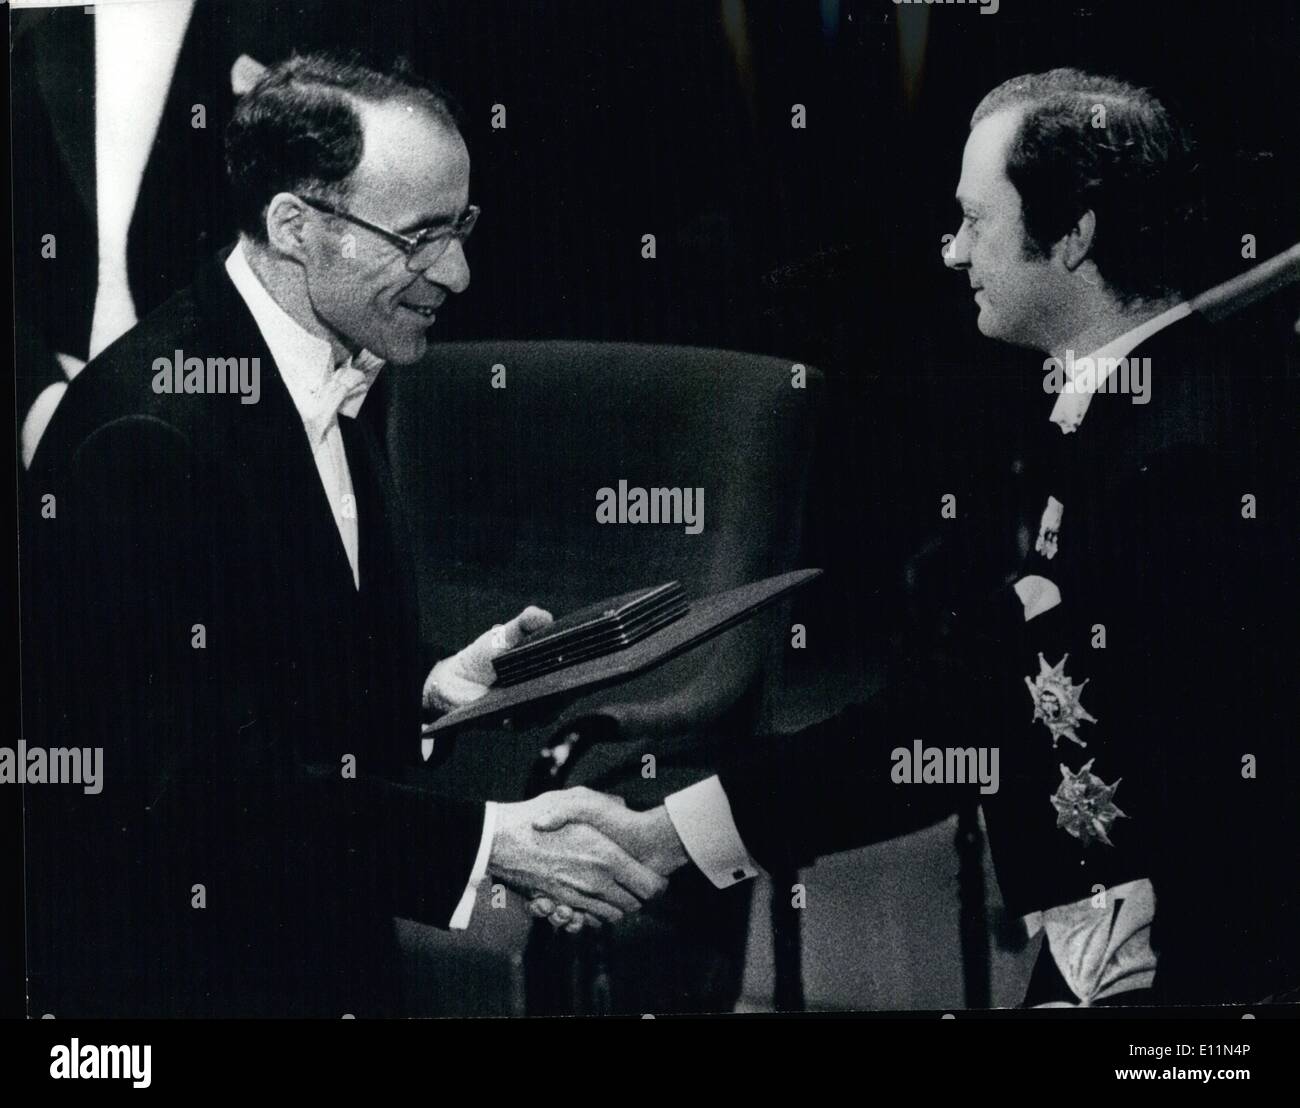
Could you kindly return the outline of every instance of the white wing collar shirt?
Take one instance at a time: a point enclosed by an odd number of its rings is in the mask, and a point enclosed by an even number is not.
[[[252,271],[241,241],[226,259],[226,271],[249,309],[269,349],[308,435],[313,454],[354,578],[354,585],[359,588],[359,542],[355,499],[338,418],[340,414],[354,418],[360,410],[368,390],[385,363],[366,351],[337,365],[330,342],[308,332],[279,306]]]

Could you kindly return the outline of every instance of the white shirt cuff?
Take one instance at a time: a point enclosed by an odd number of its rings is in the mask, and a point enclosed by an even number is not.
[[[469,880],[448,925],[451,930],[463,930],[467,928],[475,906],[478,888],[486,874],[497,820],[497,804],[490,801],[485,803],[483,830],[478,850]]]
[[[671,821],[689,857],[711,882],[720,889],[757,876],[759,871],[749,855],[734,821],[729,801],[717,775],[665,797],[664,803]]]

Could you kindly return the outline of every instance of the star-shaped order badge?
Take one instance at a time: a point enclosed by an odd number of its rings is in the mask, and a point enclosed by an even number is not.
[[[1095,839],[1113,847],[1108,833],[1116,818],[1128,816],[1113,803],[1113,796],[1123,778],[1108,785],[1090,771],[1095,759],[1091,759],[1074,775],[1066,765],[1060,765],[1062,780],[1056,792],[1049,800],[1057,812],[1057,826],[1079,840],[1086,847]]]
[[[1069,656],[1067,652],[1056,666],[1048,666],[1042,653],[1038,653],[1040,671],[1036,678],[1024,677],[1025,682],[1034,705],[1033,722],[1042,720],[1052,736],[1053,748],[1057,747],[1062,735],[1083,748],[1088,744],[1080,738],[1075,728],[1081,722],[1099,722],[1080,703],[1081,693],[1089,679],[1077,686],[1064,674],[1064,667]]]

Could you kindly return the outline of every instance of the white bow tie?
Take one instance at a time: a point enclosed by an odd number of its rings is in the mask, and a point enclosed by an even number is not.
[[[333,370],[325,382],[313,392],[302,414],[305,428],[313,445],[323,442],[330,428],[340,414],[353,418],[357,415],[371,386],[384,365],[383,361],[364,351],[357,356]]]

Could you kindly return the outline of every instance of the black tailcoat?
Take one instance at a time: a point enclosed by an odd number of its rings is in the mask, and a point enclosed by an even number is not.
[[[394,914],[445,925],[468,878],[482,828],[482,803],[434,796],[418,784],[420,693],[429,658],[418,643],[415,599],[399,508],[380,446],[365,417],[340,419],[357,502],[361,586],[357,589],[298,413],[247,308],[218,263],[93,361],[72,383],[37,453],[24,520],[24,736],[29,744],[104,748],[104,789],[97,797],[70,785],[26,788],[29,961],[33,1010],[78,1014],[353,1014],[390,1010],[394,994]],[[175,357],[259,358],[261,400],[247,405],[236,395],[171,395],[154,392],[154,360]]]

